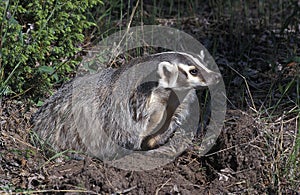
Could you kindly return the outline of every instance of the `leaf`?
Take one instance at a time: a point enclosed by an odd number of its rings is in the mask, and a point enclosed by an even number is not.
[[[56,72],[53,76],[53,77],[57,83],[59,80],[59,78],[57,73]]]
[[[42,106],[44,102],[40,100],[39,100],[36,105],[38,107]]]
[[[39,71],[43,73],[51,74],[56,70],[52,67],[46,66],[40,66],[38,69]]]
[[[300,63],[300,56],[295,56],[294,59],[295,62]]]

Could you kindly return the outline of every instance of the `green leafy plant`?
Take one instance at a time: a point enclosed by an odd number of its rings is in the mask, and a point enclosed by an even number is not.
[[[102,4],[102,0],[74,0],[70,1],[62,0],[48,0],[18,1],[2,0],[0,3],[0,90],[0,96],[7,95],[21,95],[31,90],[31,95],[37,95],[49,90],[52,85],[69,79],[70,74],[79,62],[80,58],[79,52],[81,51],[84,40],[84,30],[96,25],[87,19],[86,14],[91,9]]]

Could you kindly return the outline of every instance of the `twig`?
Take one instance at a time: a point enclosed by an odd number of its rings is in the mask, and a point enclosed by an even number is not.
[[[232,67],[228,64],[225,64],[231,69],[243,79],[245,83],[247,90],[248,93],[251,101],[252,107],[252,109],[250,106],[250,109],[256,112],[257,113],[258,113],[257,109],[256,109],[252,95],[250,91],[250,89],[247,81],[245,77]]]
[[[114,49],[112,53],[114,54],[115,52],[116,54],[117,48],[118,50],[122,42],[128,33],[132,22],[133,20],[134,15],[139,4],[139,0],[137,0],[136,4],[132,11],[129,21],[126,28],[126,31],[122,37],[118,44]],[[113,61],[112,61],[112,57],[109,61],[110,61],[114,62],[117,56],[117,55],[115,56],[110,56],[115,58],[114,59]]]
[[[39,148],[35,147],[28,143],[20,139],[7,134],[4,132],[2,132],[2,135],[8,137],[12,138],[15,142],[15,139],[17,141],[24,145],[25,145],[33,149],[40,150]]]
[[[215,152],[205,155],[204,156],[204,157],[208,157],[219,153],[224,152],[228,150],[233,149],[236,147],[248,145],[251,145],[252,142],[256,141],[257,136],[256,138],[251,140],[251,141],[245,143],[234,145],[229,147]]]
[[[113,193],[113,195],[118,194],[124,194],[129,192],[137,188],[137,186],[132,186],[134,187],[131,187],[127,189],[116,191],[118,192]]]
[[[155,195],[158,195],[159,191],[172,179],[170,177],[166,182],[161,185],[156,191]]]

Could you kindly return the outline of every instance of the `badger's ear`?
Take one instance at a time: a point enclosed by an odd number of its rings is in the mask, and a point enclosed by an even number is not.
[[[159,85],[165,88],[171,88],[176,86],[176,82],[178,77],[178,69],[177,65],[173,64],[172,64],[169,62],[164,61],[160,63],[159,62],[158,69],[158,73],[160,77],[159,81]]]

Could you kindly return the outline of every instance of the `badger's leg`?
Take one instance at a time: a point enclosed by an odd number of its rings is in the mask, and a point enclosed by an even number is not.
[[[161,128],[153,134],[146,136],[143,140],[141,145],[141,149],[144,150],[149,150],[154,149],[168,142],[171,137],[173,136],[175,131],[183,124],[184,120],[186,120],[189,114],[189,110],[193,107],[193,103],[196,97],[196,95],[194,91],[190,91],[184,99],[184,100],[179,106],[179,100],[175,98],[178,96],[171,94],[169,100],[167,108],[167,118],[165,122]]]
[[[145,137],[142,142],[141,147],[142,150],[149,150],[154,149],[160,146],[165,144],[172,136],[173,134],[176,130],[178,126],[172,121],[171,123],[169,122],[166,123],[169,124],[169,128],[167,128],[167,130],[163,132],[159,131],[154,134],[150,135]]]
[[[147,103],[147,115],[148,115],[145,128],[141,134],[140,136],[142,141],[146,136],[147,136],[156,132],[162,127],[167,119],[167,115],[166,110],[168,106],[168,100],[171,93],[171,92],[172,91],[161,88],[157,88],[152,91],[152,92],[150,97]]]

